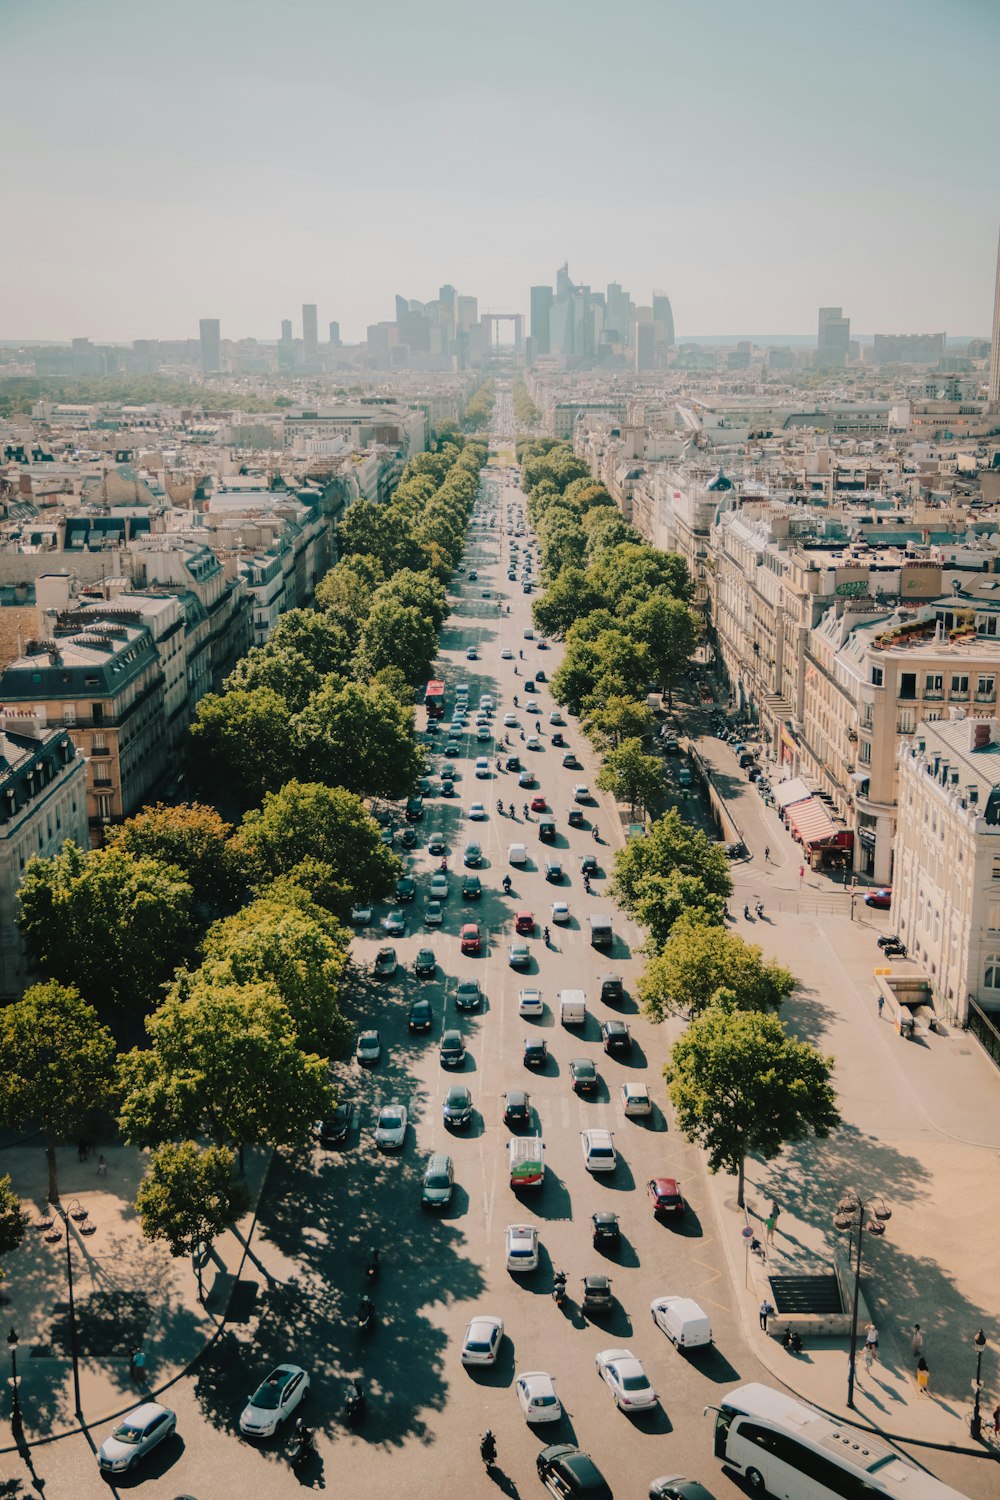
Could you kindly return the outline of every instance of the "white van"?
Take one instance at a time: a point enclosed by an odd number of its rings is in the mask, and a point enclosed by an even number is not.
[[[587,1014],[585,1000],[585,992],[581,989],[565,989],[558,992],[560,1023],[565,1026],[585,1026]]]
[[[540,1186],[544,1178],[544,1145],[541,1136],[512,1136],[508,1143],[510,1187],[514,1189],[531,1186]]]
[[[651,1302],[651,1313],[657,1325],[677,1348],[684,1350],[712,1344],[712,1332],[710,1319],[697,1302],[690,1298],[679,1296],[663,1296]]]

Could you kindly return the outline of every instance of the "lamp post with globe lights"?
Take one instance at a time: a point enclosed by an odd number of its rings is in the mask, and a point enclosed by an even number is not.
[[[885,1231],[885,1224],[891,1217],[891,1211],[880,1194],[865,1200],[855,1189],[848,1189],[844,1194],[833,1217],[834,1228],[852,1233],[856,1230],[854,1279],[847,1395],[847,1408],[854,1408],[855,1365],[857,1345],[857,1330],[863,1239],[865,1230],[874,1237],[881,1237]]]
[[[974,1406],[970,1424],[970,1435],[975,1442],[981,1439],[982,1421],[980,1409],[980,1403],[982,1386],[981,1371],[983,1354],[987,1345],[987,1341],[984,1331],[980,1328],[973,1340],[973,1345],[976,1351],[976,1373],[973,1385],[974,1391]]]
[[[19,1384],[17,1372],[16,1353],[19,1337],[16,1329],[12,1326],[7,1336],[7,1342],[10,1349],[12,1372],[10,1383],[12,1392],[12,1405],[11,1428],[16,1443],[20,1444],[23,1435],[23,1422],[19,1396]]]

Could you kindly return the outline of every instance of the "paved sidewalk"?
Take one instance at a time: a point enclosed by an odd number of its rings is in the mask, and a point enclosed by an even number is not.
[[[899,1439],[997,1454],[988,1437],[977,1450],[969,1435],[977,1329],[986,1333],[981,1410],[987,1426],[1000,1396],[1000,1331],[993,1273],[1000,1220],[993,1188],[1000,1158],[1000,1077],[976,1043],[956,1027],[915,1041],[902,1041],[888,1021],[879,1019],[872,972],[882,959],[874,939],[890,920],[857,901],[852,922],[849,895],[827,876],[807,871],[800,880],[801,850],[739,771],[728,747],[712,740],[708,753],[728,783],[735,813],[753,857],[734,866],[733,929],[794,971],[801,987],[782,1013],[795,1032],[834,1056],[843,1127],[828,1140],[789,1148],[774,1163],[747,1167],[747,1217],[737,1208],[734,1179],[709,1179],[750,1342],[761,1361],[792,1389],[831,1412],[846,1413],[847,1340],[823,1340],[796,1358],[758,1328],[759,1292],[746,1268],[741,1230],[748,1221],[765,1240],[764,1220],[774,1199],[782,1206],[770,1255],[771,1270],[830,1268],[834,1246],[844,1262],[851,1252],[849,1238],[832,1228],[832,1215],[845,1188],[883,1196],[893,1215],[881,1240],[864,1235],[861,1289],[880,1333],[880,1355],[869,1374],[858,1356],[853,1417]],[[928,1394],[918,1392],[910,1340],[915,1322],[923,1328],[930,1381]],[[761,897],[765,919],[744,920],[743,908]]]
[[[251,1306],[263,1277],[244,1256],[244,1246],[234,1233],[220,1238],[203,1273],[205,1304],[199,1303],[196,1273],[189,1259],[172,1259],[165,1246],[144,1240],[133,1204],[147,1158],[128,1147],[104,1146],[83,1162],[75,1146],[57,1150],[61,1203],[69,1216],[78,1351],[80,1408],[86,1425],[98,1424],[134,1404],[144,1391],[159,1391],[184,1371],[213,1337],[241,1276],[240,1299]],[[48,1205],[45,1154],[40,1138],[0,1148],[0,1172],[10,1173],[29,1218],[29,1229],[19,1250],[4,1259],[5,1280],[0,1287],[0,1319],[18,1332],[17,1367],[25,1439],[32,1444],[78,1428],[72,1363],[65,1236],[61,1217]],[[247,1151],[247,1178],[255,1202],[268,1172],[269,1152]],[[0,1416],[0,1453],[13,1445],[8,1367]],[[139,1345],[146,1356],[145,1382],[139,1386],[130,1374],[130,1351]],[[49,1244],[37,1224],[49,1218],[60,1237]],[[251,1214],[237,1228],[246,1237],[254,1221]],[[101,1149],[108,1163],[106,1174],[100,1172],[97,1159]],[[85,1208],[87,1219],[73,1220]],[[80,1233],[93,1223],[93,1234]]]

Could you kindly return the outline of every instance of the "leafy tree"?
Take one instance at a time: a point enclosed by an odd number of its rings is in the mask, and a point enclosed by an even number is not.
[[[253,647],[237,664],[224,683],[225,691],[249,694],[261,688],[270,691],[283,701],[287,713],[294,713],[306,704],[322,680],[314,666],[298,651],[291,648],[273,648],[270,643],[264,646]]]
[[[630,841],[617,853],[612,894],[630,913],[635,914],[636,904],[643,898],[645,884],[652,876],[668,876],[676,871],[701,878],[709,891],[727,899],[732,888],[728,864],[723,849],[702,831],[685,822],[673,807],[652,824],[644,838]]]
[[[321,678],[333,673],[342,674],[349,670],[351,659],[351,642],[343,628],[336,622],[318,610],[296,609],[287,612],[279,618],[269,637],[268,648],[278,651],[289,648],[305,658]]]
[[[646,810],[662,791],[663,776],[661,763],[657,757],[644,754],[639,738],[631,738],[623,741],[618,748],[609,751],[597,778],[598,788],[611,792],[617,800],[628,803],[633,814],[637,806]]]
[[[588,584],[588,574],[581,567],[563,567],[542,595],[533,602],[532,613],[535,625],[547,635],[565,635],[576,620],[602,605],[602,596]]]
[[[397,699],[383,683],[362,684],[330,678],[293,722],[298,745],[297,762],[304,779],[332,783],[355,793],[394,798],[408,792],[423,769],[423,751],[413,735],[413,709]]]
[[[317,609],[327,613],[333,622],[344,630],[352,644],[356,643],[376,590],[384,580],[382,570],[374,558],[356,554],[340,561],[325,574],[316,587],[314,598]]]
[[[218,984],[203,988],[190,1000],[173,995],[145,1022],[151,1046],[128,1053],[120,1060],[121,1129],[128,1143],[149,1148],[172,1140],[208,1137],[215,1145],[232,1144],[241,1149],[251,1143],[275,1148],[301,1146],[309,1138],[312,1122],[327,1115],[336,1100],[324,1058],[301,1051],[293,1019],[270,983]]]
[[[791,1038],[777,1016],[742,1009],[725,993],[694,1020],[674,1046],[664,1072],[680,1129],[687,1139],[706,1150],[710,1172],[724,1171],[738,1177],[738,1205],[744,1207],[744,1174],[747,1155],[773,1160],[786,1144],[814,1135],[823,1139],[841,1123],[831,1079],[835,1062],[808,1044]]]
[[[586,543],[587,557],[592,561],[605,551],[610,550],[624,543],[641,544],[641,536],[617,511],[598,506],[590,509],[581,516],[581,526],[587,539]]]
[[[623,597],[640,589],[649,594],[662,590],[669,595],[687,601],[693,591],[686,564],[680,555],[662,552],[646,544],[623,544],[599,555],[591,569],[593,580],[613,608]]]
[[[420,614],[430,620],[436,630],[440,629],[448,613],[446,590],[439,581],[427,571],[415,572],[410,569],[402,569],[378,589],[373,599],[373,609],[388,601],[404,606],[416,608]]]
[[[321,905],[346,919],[354,903],[376,901],[389,894],[402,867],[399,860],[380,840],[379,829],[358,797],[342,788],[292,780],[265,799],[261,808],[247,812],[237,836],[238,847],[244,852],[261,886],[282,875],[290,876]]]
[[[107,846],[120,848],[133,857],[148,857],[179,869],[190,886],[202,925],[237,908],[246,897],[247,873],[232,842],[233,827],[222,818],[214,808],[198,803],[172,805],[158,804],[149,807],[108,831]]]
[[[327,912],[294,886],[275,884],[236,914],[216,923],[204,937],[202,967],[183,981],[188,995],[207,985],[270,981],[293,1018],[302,1047],[326,1056],[341,1056],[352,1032],[338,1005],[352,935]]]
[[[363,672],[371,675],[388,665],[398,666],[410,682],[427,681],[437,650],[437,635],[433,621],[413,606],[404,606],[389,598],[373,606],[362,631],[359,649]]]
[[[205,795],[241,809],[255,805],[267,791],[278,788],[288,779],[293,763],[293,739],[288,706],[274,690],[260,686],[252,691],[234,690],[223,695],[207,694],[199,701],[189,733],[186,760],[191,783]]]
[[[21,929],[35,966],[87,994],[102,997],[102,1010],[128,1023],[150,1009],[159,987],[193,946],[193,890],[179,868],[148,856],[134,856],[118,845],[86,852],[68,841],[56,857],[30,860],[19,892]]]
[[[624,741],[632,739],[641,740],[652,733],[655,722],[653,714],[643,701],[614,694],[590,710],[583,722],[583,730],[599,749],[610,750],[618,748]]]
[[[0,1176],[0,1257],[18,1248],[23,1241],[28,1225],[27,1215],[23,1211],[19,1195],[14,1191],[11,1176]],[[3,1271],[0,1265],[0,1285],[3,1281]]]
[[[648,652],[655,678],[667,693],[668,705],[672,707],[672,692],[675,683],[689,662],[697,640],[697,627],[687,604],[678,599],[667,597],[661,593],[653,596],[639,605],[629,617],[628,624],[630,633],[644,644]]]
[[[670,1013],[700,1014],[725,990],[739,1010],[776,1011],[795,987],[795,976],[775,962],[764,960],[760,946],[750,945],[721,926],[708,922],[700,911],[684,912],[676,921],[660,953],[649,960],[636,988],[647,1012],[654,1020],[662,1020]]]
[[[203,1301],[201,1246],[211,1246],[215,1239],[234,1227],[250,1206],[250,1194],[245,1182],[235,1175],[235,1155],[228,1148],[216,1146],[203,1147],[192,1141],[164,1143],[154,1151],[137,1193],[136,1206],[145,1239],[165,1241],[173,1257],[193,1256],[197,1274],[199,1301]]]
[[[56,1153],[57,1141],[77,1132],[89,1113],[110,1103],[116,1048],[111,1032],[101,1025],[96,1010],[72,987],[50,980],[30,987],[20,999],[0,1009],[0,1116],[6,1125],[21,1129],[39,1125],[45,1143],[49,1200],[56,1203],[59,1199]]]

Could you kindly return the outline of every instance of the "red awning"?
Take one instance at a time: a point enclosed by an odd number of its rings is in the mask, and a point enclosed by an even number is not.
[[[815,796],[790,806],[784,811],[794,834],[800,839],[803,845],[808,847],[836,840],[839,831],[822,801]]]

